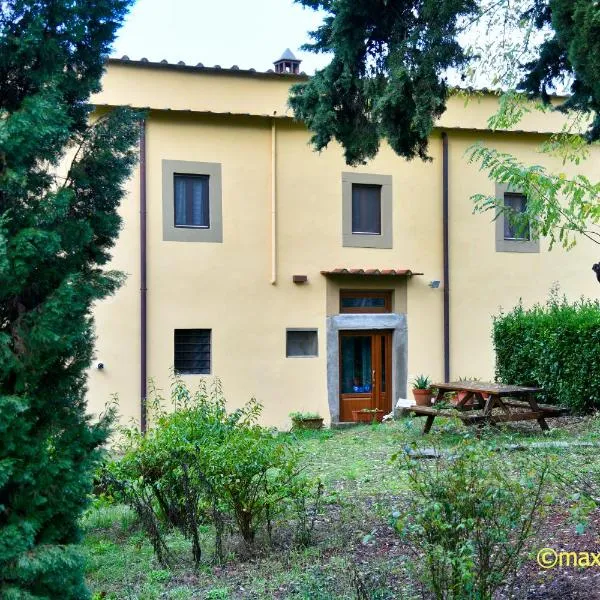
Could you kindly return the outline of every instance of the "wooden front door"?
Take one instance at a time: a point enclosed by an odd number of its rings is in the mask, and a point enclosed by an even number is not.
[[[391,392],[391,351],[392,331],[341,331],[340,336],[339,366],[340,380],[340,422],[352,421],[352,411],[367,408],[372,409],[376,408],[384,410],[386,414],[392,411]]]

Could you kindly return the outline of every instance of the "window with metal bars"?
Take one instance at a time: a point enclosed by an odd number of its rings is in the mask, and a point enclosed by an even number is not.
[[[182,374],[210,374],[211,370],[211,329],[176,329],[174,332],[174,367],[176,372]]]

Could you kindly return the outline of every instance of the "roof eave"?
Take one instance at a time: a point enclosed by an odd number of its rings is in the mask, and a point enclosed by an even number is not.
[[[130,66],[143,68],[171,70],[195,73],[200,72],[208,74],[231,75],[260,78],[275,79],[281,79],[305,81],[310,78],[306,73],[302,72],[297,74],[286,72],[280,73],[270,70],[264,72],[253,69],[241,69],[235,65],[230,68],[223,68],[218,65],[211,67],[206,67],[201,63],[194,65],[188,65],[182,62],[176,63],[170,63],[166,61],[154,62],[146,59],[136,60],[132,60],[128,58],[107,58],[107,64],[111,65]]]
[[[366,269],[344,268],[337,268],[330,270],[324,270],[320,271],[321,275],[328,277],[385,277],[389,278],[398,277],[409,277],[423,275],[424,273],[414,271],[410,269]]]

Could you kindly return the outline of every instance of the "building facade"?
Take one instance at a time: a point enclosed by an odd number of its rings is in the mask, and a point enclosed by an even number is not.
[[[597,258],[595,246],[583,239],[572,251],[549,250],[544,240],[532,241],[489,213],[473,215],[472,194],[495,193],[518,210],[525,200],[516,190],[503,189],[466,160],[467,148],[479,141],[556,170],[565,170],[560,160],[536,153],[540,143],[563,125],[561,115],[528,113],[517,131],[489,132],[486,119],[495,111],[497,97],[487,93],[467,104],[456,95],[430,137],[430,162],[401,160],[384,143],[378,156],[365,167],[348,168],[338,145],[316,154],[309,145],[310,133],[292,118],[287,102],[289,85],[306,79],[293,64],[269,73],[122,59],[109,61],[101,92],[94,99],[98,112],[119,104],[148,109],[138,163],[121,210],[124,223],[111,267],[127,272],[128,280],[117,294],[96,306],[96,362],[89,375],[89,411],[99,413],[112,394],[118,394],[122,418],[143,421],[143,402],[149,378],[168,394],[172,368],[194,386],[202,376],[219,376],[232,409],[254,396],[264,405],[264,424],[287,427],[291,411],[317,411],[330,422],[350,420],[352,408],[375,407],[390,411],[398,398],[407,398],[407,382],[417,374],[429,374],[434,381],[463,376],[493,378],[492,316],[522,300],[527,305],[544,300],[555,281],[569,297],[595,296],[598,287],[590,267]],[[593,147],[591,158],[577,170],[592,176],[599,152]]]

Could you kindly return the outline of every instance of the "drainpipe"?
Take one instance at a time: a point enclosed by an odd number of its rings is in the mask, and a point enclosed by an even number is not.
[[[277,161],[276,134],[276,122],[274,116],[271,121],[271,275],[270,284],[275,285],[277,281],[277,199],[276,176]]]
[[[139,143],[140,163],[140,411],[140,424],[141,432],[145,434],[147,427],[147,412],[146,408],[147,398],[147,206],[146,183],[146,120],[142,119],[140,126],[140,139]]]
[[[445,382],[449,382],[450,378],[450,327],[449,268],[449,194],[448,185],[449,181],[448,148],[448,136],[446,132],[442,132],[442,182],[443,190],[442,207],[443,229],[443,323],[444,367],[444,378]]]

